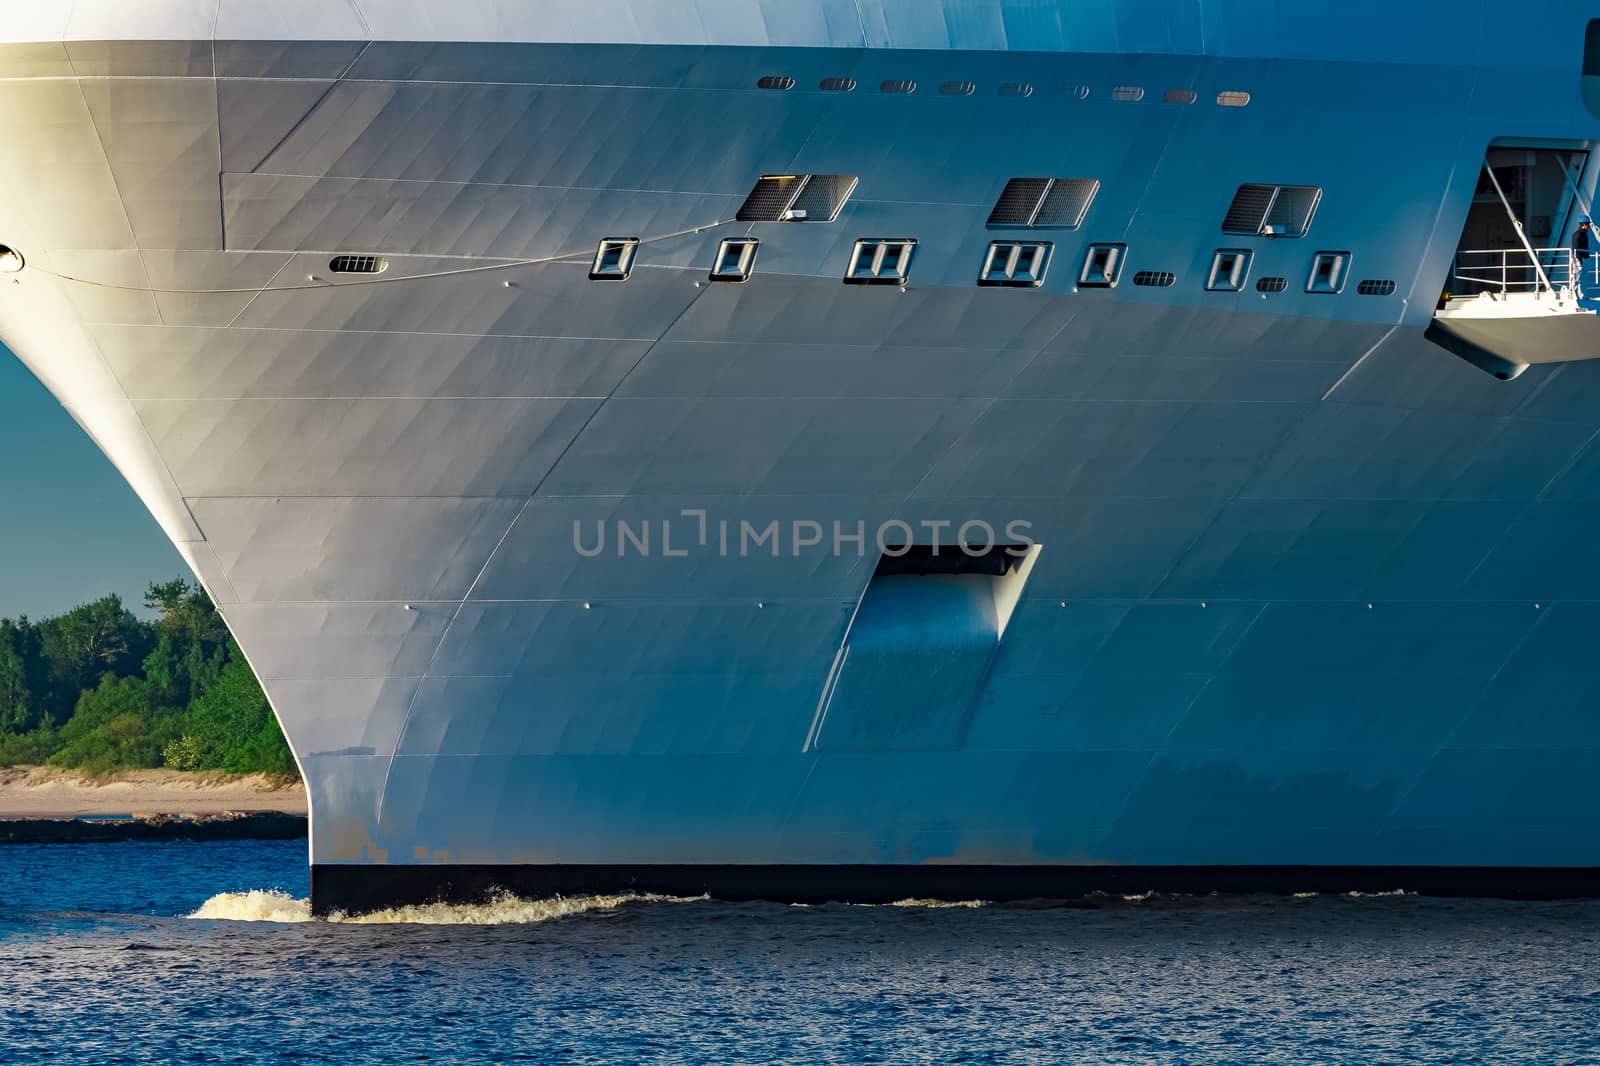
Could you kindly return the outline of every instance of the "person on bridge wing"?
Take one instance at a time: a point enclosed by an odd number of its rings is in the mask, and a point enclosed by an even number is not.
[[[1600,235],[1596,235],[1589,216],[1585,215],[1580,218],[1579,225],[1572,242],[1572,250],[1575,263],[1575,285],[1581,298],[1583,295],[1583,285],[1592,260],[1595,267],[1600,268]]]

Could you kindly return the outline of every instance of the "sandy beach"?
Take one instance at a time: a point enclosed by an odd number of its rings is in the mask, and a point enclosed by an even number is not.
[[[0,820],[70,818],[78,815],[201,816],[233,812],[278,812],[304,815],[308,808],[303,784],[256,776],[237,777],[210,773],[184,773],[167,770],[124,771],[99,780],[70,771],[41,767],[0,767]]]

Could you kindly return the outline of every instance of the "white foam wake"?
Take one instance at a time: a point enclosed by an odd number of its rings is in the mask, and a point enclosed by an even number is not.
[[[504,893],[479,904],[434,903],[391,908],[355,915],[335,913],[324,920],[335,923],[365,924],[485,925],[535,923],[593,911],[613,911],[629,903],[692,902],[706,897],[685,898],[644,894],[632,894],[531,900]],[[308,922],[313,920],[309,899],[298,899],[282,892],[253,890],[239,893],[224,893],[213,896],[187,917],[191,919],[286,923]]]

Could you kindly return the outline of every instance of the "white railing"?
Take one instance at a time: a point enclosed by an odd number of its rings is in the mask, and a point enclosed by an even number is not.
[[[1452,272],[1452,295],[1471,295],[1483,292],[1516,293],[1539,292],[1547,287],[1559,291],[1581,285],[1589,294],[1600,294],[1600,255],[1590,255],[1579,261],[1570,248],[1552,248],[1532,249],[1533,257],[1522,247],[1498,249],[1457,251]]]

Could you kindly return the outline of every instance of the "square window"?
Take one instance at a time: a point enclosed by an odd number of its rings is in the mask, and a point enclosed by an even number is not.
[[[589,274],[590,280],[625,280],[630,276],[637,250],[640,242],[638,238],[607,238],[600,242]]]
[[[1206,287],[1207,291],[1238,292],[1243,291],[1248,280],[1254,253],[1246,249],[1220,249],[1215,252]]]
[[[1118,284],[1127,249],[1125,244],[1091,244],[1088,249],[1078,283],[1082,287],[1093,287],[1114,288]]]
[[[754,238],[730,238],[722,241],[718,248],[714,265],[710,273],[710,281],[741,283],[750,279],[760,241]]]
[[[1343,291],[1349,273],[1352,257],[1348,251],[1322,251],[1315,255],[1305,292],[1323,294],[1337,294]]]

